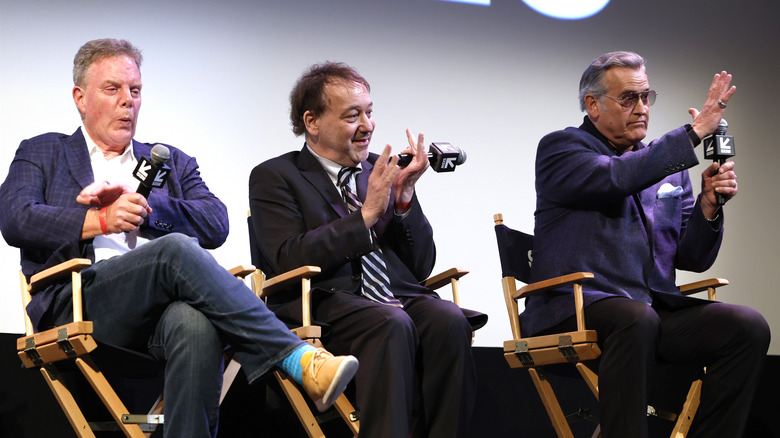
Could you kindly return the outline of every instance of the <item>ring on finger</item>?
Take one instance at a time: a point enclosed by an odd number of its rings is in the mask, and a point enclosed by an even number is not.
[[[724,109],[728,106],[720,100],[717,101],[718,106],[722,109]]]

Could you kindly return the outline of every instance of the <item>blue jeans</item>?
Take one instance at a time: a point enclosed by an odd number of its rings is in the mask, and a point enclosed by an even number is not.
[[[303,343],[243,283],[218,264],[208,251],[201,248],[195,239],[179,234],[171,234],[152,241],[123,255],[99,262],[83,272],[84,317],[94,322],[94,336],[99,341],[149,354],[165,362],[165,437],[216,436],[224,347],[229,344],[251,383],[267,372],[277,363]],[[52,318],[56,325],[72,321],[71,289],[67,286],[52,306]]]

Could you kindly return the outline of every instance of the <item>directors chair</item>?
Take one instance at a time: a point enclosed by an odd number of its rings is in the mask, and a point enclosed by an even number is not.
[[[147,415],[130,414],[90,354],[99,346],[92,336],[93,322],[83,320],[81,271],[92,264],[89,259],[72,259],[34,275],[28,280],[20,271],[20,282],[25,320],[26,336],[17,339],[17,353],[27,369],[39,369],[77,436],[81,438],[95,437],[95,432],[119,429],[126,437],[138,438],[149,436],[164,419],[162,412],[162,401],[160,397]],[[26,311],[32,295],[49,285],[69,277],[72,279],[73,308],[73,322],[38,333],[34,333],[32,324]],[[74,395],[74,389],[58,369],[57,362],[71,360],[83,375],[110,414],[115,425],[110,426],[105,423],[88,422]],[[148,356],[146,365],[155,368],[155,362]],[[142,355],[138,354],[136,359],[141,360]]]
[[[593,330],[587,330],[583,307],[582,283],[595,277],[591,272],[577,272],[529,284],[533,254],[533,236],[507,227],[503,222],[503,217],[500,213],[493,216],[502,272],[502,286],[513,338],[504,342],[503,349],[505,358],[510,367],[527,369],[558,437],[563,438],[573,437],[569,422],[563,412],[553,389],[543,370],[546,365],[573,363],[594,396],[598,399],[598,375],[583,363],[598,358],[601,352],[597,344],[597,333]],[[522,337],[519,319],[518,300],[570,285],[574,296],[577,331],[530,337]],[[686,437],[698,406],[702,382],[699,378],[692,383],[680,413],[676,414],[663,411],[648,406],[648,414],[676,422],[671,437],[673,438]],[[687,295],[707,290],[709,299],[715,300],[715,289],[729,283],[724,279],[716,278],[680,286],[681,293]],[[527,284],[518,290],[516,280]],[[598,427],[592,436],[601,436]]]
[[[302,266],[267,280],[260,269],[256,270],[249,280],[256,295],[264,300],[272,294],[294,285],[300,283],[302,298],[302,325],[291,329],[298,337],[316,347],[322,347],[321,337],[322,331],[320,326],[312,324],[311,295],[311,278],[320,273],[321,269],[317,266]],[[320,425],[334,417],[326,415],[315,416],[301,388],[280,370],[275,370],[274,375],[307,434],[311,438],[324,438],[325,436]],[[451,268],[422,282],[423,285],[433,290],[437,290],[447,285],[451,287],[454,303],[460,307],[460,294],[459,279],[470,272],[462,268]],[[353,406],[345,394],[341,394],[334,404],[334,408],[354,436],[358,436],[360,426],[359,413]],[[252,262],[257,264],[261,259],[257,246],[256,236],[250,213],[247,218]]]
[[[20,271],[20,280],[26,335],[17,340],[17,353],[25,367],[29,369],[38,368],[77,436],[81,438],[95,438],[95,432],[121,431],[126,437],[137,438],[148,437],[164,422],[162,393],[147,414],[131,414],[91,355],[113,348],[98,344],[92,336],[93,322],[83,320],[83,308],[81,271],[91,265],[90,259],[72,259],[33,275],[29,280]],[[35,333],[26,310],[33,294],[52,284],[63,280],[71,277],[73,301],[73,322],[41,332]],[[62,361],[72,361],[89,383],[94,392],[110,414],[113,421],[108,422],[87,421],[83,408],[76,399],[77,390],[58,368]],[[162,372],[162,365],[150,356],[127,350],[110,353],[100,361],[102,365],[112,365],[105,362],[124,362],[118,366],[123,373],[128,372],[134,377],[160,376]],[[255,271],[254,266],[243,265],[228,271],[235,276],[242,278]],[[233,379],[226,371],[223,381],[223,398]]]

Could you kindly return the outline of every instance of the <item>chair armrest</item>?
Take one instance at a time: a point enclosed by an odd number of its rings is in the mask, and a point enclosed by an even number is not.
[[[457,280],[470,272],[464,268],[454,267],[440,273],[425,280],[422,285],[433,290],[436,290],[446,285],[450,284],[453,279]]]
[[[308,279],[320,273],[321,272],[321,268],[317,266],[302,266],[271,278],[264,281],[262,286],[261,297],[266,297],[278,291],[295,283],[299,282],[303,279]]]
[[[253,265],[240,265],[228,270],[230,274],[241,279],[242,279],[253,273],[258,269]]]
[[[584,280],[594,278],[594,274],[587,272],[579,272],[557,277],[529,284],[517,290],[513,295],[514,300],[541,293],[566,285],[580,283]]]
[[[311,328],[312,320],[311,316],[310,285],[310,278],[320,273],[322,268],[315,266],[302,266],[264,281],[260,290],[259,297],[264,298],[282,289],[295,283],[300,283],[302,299],[302,307],[301,320],[303,327],[298,329],[292,330],[301,338],[307,340],[310,338],[320,338],[320,327]]]
[[[525,297],[542,293],[555,288],[566,285],[572,285],[574,297],[575,313],[577,324],[577,331],[585,331],[584,304],[582,289],[582,284],[583,280],[594,278],[594,274],[587,272],[578,272],[530,284],[514,292],[512,297],[516,300]]]
[[[469,273],[469,271],[463,268],[455,267],[447,270],[424,281],[422,284],[427,287],[433,290],[436,290],[450,283],[452,289],[453,302],[460,308],[461,304],[459,286],[458,280],[463,276]]]
[[[29,292],[33,294],[54,283],[56,283],[64,279],[64,277],[69,276],[74,272],[79,272],[92,264],[89,259],[72,259],[59,264],[33,275],[30,279],[28,286]]]
[[[43,289],[52,284],[66,280],[67,275],[71,277],[72,286],[73,316],[74,323],[82,321],[83,311],[81,289],[81,282],[80,271],[91,265],[90,259],[72,259],[54,266],[33,275],[28,282],[26,277],[20,270],[20,283],[22,295],[22,302],[24,311],[25,329],[27,336],[32,335],[34,330],[26,310],[27,305],[31,302],[31,295]]]
[[[679,286],[679,289],[683,295],[689,295],[700,292],[705,290],[708,291],[708,300],[716,300],[716,288],[730,284],[728,280],[723,278],[712,278],[710,279],[704,280]]]
[[[707,289],[712,288],[716,288],[730,284],[728,280],[723,278],[712,278],[705,280],[699,281],[679,286],[679,289],[683,295],[688,295],[707,290]]]

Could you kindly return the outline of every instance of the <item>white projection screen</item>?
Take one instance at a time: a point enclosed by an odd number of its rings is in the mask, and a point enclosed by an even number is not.
[[[371,149],[378,152],[388,142],[399,152],[406,141],[404,130],[423,131],[428,141],[446,141],[467,151],[468,161],[453,173],[427,173],[417,185],[419,199],[434,229],[438,252],[436,272],[459,265],[472,271],[462,281],[463,305],[488,313],[491,321],[477,333],[475,346],[498,346],[511,336],[502,294],[492,215],[501,211],[510,227],[532,232],[535,201],[533,163],[537,141],[548,132],[581,124],[576,88],[582,71],[597,55],[614,50],[635,50],[647,59],[650,84],[660,94],[652,109],[648,141],[689,122],[688,108],[701,106],[713,75],[725,69],[732,73],[738,89],[725,114],[735,139],[740,195],[726,206],[726,233],[718,262],[705,274],[679,273],[681,282],[717,276],[728,278],[732,284],[718,293],[722,300],[760,309],[776,333],[780,324],[780,301],[774,275],[778,267],[780,199],[776,185],[780,155],[776,137],[780,33],[775,22],[780,12],[778,2],[610,0],[598,14],[579,20],[559,20],[536,12],[520,0],[500,0],[465,3],[430,0],[350,0],[96,1],[62,2],[1,0],[0,13],[0,176],[3,180],[19,141],[48,131],[71,133],[80,125],[71,96],[72,58],[79,46],[89,39],[111,37],[128,39],[143,50],[143,104],[136,135],[138,141],[170,143],[197,157],[207,186],[228,205],[232,230],[225,245],[212,253],[226,267],[249,262],[247,223],[249,173],[256,164],[303,145],[290,130],[288,94],[293,82],[312,63],[341,60],[355,67],[371,82],[377,128]],[[0,242],[0,332],[23,333],[18,286],[18,250]],[[697,185],[705,161],[690,172]],[[777,332],[769,353],[780,354]]]

